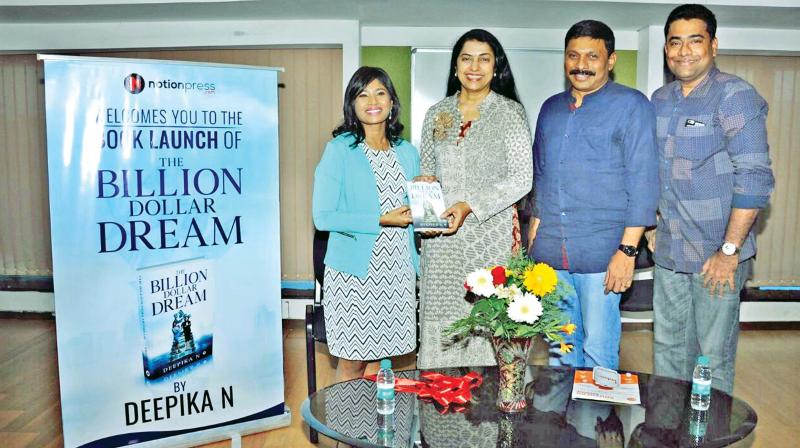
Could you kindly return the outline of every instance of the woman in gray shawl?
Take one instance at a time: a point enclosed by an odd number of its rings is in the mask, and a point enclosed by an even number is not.
[[[532,154],[530,130],[525,112],[517,97],[513,76],[506,55],[497,39],[487,31],[474,29],[461,36],[453,48],[446,97],[428,110],[424,122],[421,141],[421,180],[441,182],[447,208],[444,214],[450,221],[450,228],[443,233],[423,238],[420,299],[420,346],[418,357],[418,368],[495,365],[494,354],[488,338],[476,336],[454,341],[442,335],[442,330],[456,320],[467,316],[472,306],[465,299],[464,284],[467,274],[477,269],[506,262],[520,241],[519,221],[515,203],[532,189]]]

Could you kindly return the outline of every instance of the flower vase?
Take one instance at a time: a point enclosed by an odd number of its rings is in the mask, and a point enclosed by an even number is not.
[[[533,339],[529,338],[514,338],[508,339],[492,337],[492,341],[498,366],[499,386],[496,405],[501,412],[512,413],[523,411],[527,406],[524,390],[525,384],[524,380],[528,357]]]

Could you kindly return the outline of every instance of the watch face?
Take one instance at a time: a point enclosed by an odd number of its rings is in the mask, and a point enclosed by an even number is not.
[[[727,242],[722,245],[721,249],[724,255],[734,255],[736,251],[736,246],[732,243]]]

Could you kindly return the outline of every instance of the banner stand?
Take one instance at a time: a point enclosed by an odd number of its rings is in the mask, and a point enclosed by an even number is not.
[[[278,99],[278,68],[178,61],[39,55],[44,65],[49,196],[58,362],[63,440],[65,448],[154,447],[190,446],[227,439],[240,442],[242,436],[290,425],[291,413],[285,405],[281,295]]]
[[[283,415],[238,424],[226,425],[221,433],[219,429],[212,429],[194,432],[185,435],[175,436],[165,439],[146,442],[136,445],[137,447],[148,448],[160,448],[164,447],[175,448],[190,448],[205,444],[226,440],[231,440],[231,448],[240,448],[242,437],[253,434],[289,426],[291,423],[291,412],[288,406],[285,406],[285,411]]]

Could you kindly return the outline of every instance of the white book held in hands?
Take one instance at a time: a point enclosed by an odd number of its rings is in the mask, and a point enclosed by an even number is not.
[[[414,229],[417,232],[432,231],[441,231],[446,230],[449,226],[448,220],[440,217],[445,210],[444,199],[442,189],[439,182],[408,182],[408,194]]]

